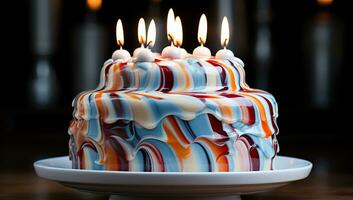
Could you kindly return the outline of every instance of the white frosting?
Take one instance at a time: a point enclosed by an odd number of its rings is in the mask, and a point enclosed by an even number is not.
[[[112,58],[114,60],[116,60],[121,59],[126,60],[130,58],[131,58],[131,56],[129,52],[123,49],[118,49],[120,50],[117,50],[113,53]]]
[[[210,58],[211,57],[211,53],[209,49],[206,47],[202,46],[198,46],[198,47],[194,49],[193,54],[195,56],[207,58]]]
[[[173,46],[168,46],[164,48],[162,52],[162,57],[174,59],[178,59],[182,58],[185,53],[185,52],[188,53],[184,50],[186,49],[183,50],[177,47]]]
[[[137,57],[138,53],[143,49],[145,48],[141,47],[138,47],[140,48],[136,48],[133,53],[133,57]]]
[[[235,56],[234,55],[232,51],[227,49],[222,49],[217,52],[215,57],[218,59],[223,59],[221,60],[228,59],[234,59]]]
[[[138,50],[138,52],[136,56],[136,62],[153,62],[155,60],[155,56],[150,49],[144,48],[140,48],[140,50]],[[137,50],[136,48],[135,52]]]

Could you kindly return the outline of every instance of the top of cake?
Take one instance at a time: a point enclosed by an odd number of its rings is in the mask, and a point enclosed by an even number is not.
[[[165,59],[158,55],[154,62],[126,62],[119,60],[114,62],[112,58],[105,62],[101,72],[101,78],[98,90],[118,90],[141,91],[180,92],[211,92],[230,91],[234,92],[249,89],[245,82],[245,73],[243,67],[243,62],[238,58],[223,60],[213,58],[205,59],[200,59],[191,55],[182,59]]]
[[[107,60],[102,68],[100,83],[96,90],[83,92],[76,97],[73,103],[75,118],[88,120],[101,118],[106,124],[111,124],[120,120],[133,121],[146,128],[152,129],[164,118],[169,115],[175,115],[184,120],[191,120],[201,114],[208,113],[213,115],[219,120],[231,124],[240,131],[266,137],[278,132],[275,120],[277,116],[277,103],[272,95],[264,91],[250,88],[245,82],[245,74],[242,61],[238,58],[221,60],[213,58],[203,59],[190,55],[180,59],[166,59],[159,56],[152,62],[127,62],[120,60]]]

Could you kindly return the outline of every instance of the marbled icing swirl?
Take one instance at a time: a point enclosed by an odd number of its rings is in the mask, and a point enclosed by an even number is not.
[[[74,109],[73,118],[69,129],[70,139],[70,155],[73,161],[73,167],[83,169],[135,171],[232,171],[267,170],[272,169],[272,161],[278,150],[276,136],[278,129],[276,125],[277,112],[277,104],[272,95],[264,91],[249,88],[245,81],[245,74],[242,62],[238,60],[197,59],[191,56],[184,59],[169,60],[158,57],[153,63],[114,62],[109,59],[102,68],[100,84],[96,90],[80,93],[73,102]]]

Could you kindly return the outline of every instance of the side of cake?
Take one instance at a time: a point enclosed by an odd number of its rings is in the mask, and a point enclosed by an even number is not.
[[[69,127],[70,143],[70,156],[73,162],[73,168],[83,169],[131,171],[178,171],[182,172],[189,171],[209,172],[220,171],[248,171],[271,170],[273,166],[273,160],[278,151],[276,118],[278,114],[277,104],[273,96],[267,92],[250,88],[245,82],[245,74],[242,62],[238,59],[200,59],[191,55],[181,59],[166,59],[158,55],[153,62],[129,62],[108,60],[102,68],[100,85],[96,90],[80,93],[73,102],[74,110],[73,119]]]

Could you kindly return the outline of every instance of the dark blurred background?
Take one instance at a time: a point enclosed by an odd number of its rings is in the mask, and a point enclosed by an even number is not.
[[[67,130],[72,114],[71,101],[79,91],[93,89],[98,83],[99,71],[103,63],[117,47],[115,39],[115,26],[118,18],[122,18],[125,35],[125,48],[131,52],[138,46],[137,35],[137,25],[139,17],[144,17],[147,23],[153,18],[157,26],[157,39],[154,51],[159,52],[168,44],[166,34],[166,20],[168,9],[173,8],[175,13],[181,17],[184,30],[184,40],[183,47],[190,52],[198,45],[197,38],[198,21],[203,12],[208,18],[208,36],[206,45],[210,48],[214,55],[220,47],[220,28],[222,16],[227,16],[230,22],[231,35],[229,48],[244,61],[248,85],[270,91],[277,99],[279,104],[279,115],[278,122],[280,130],[279,139],[281,149],[280,154],[300,157],[314,161],[315,173],[327,173],[331,170],[338,169],[348,173],[352,163],[336,164],[335,159],[352,158],[351,142],[353,138],[351,103],[349,96],[352,91],[350,68],[352,68],[352,10],[348,1],[330,0],[277,1],[263,0],[205,0],[201,1],[171,0],[131,0],[127,1],[103,0],[101,5],[89,7],[85,0],[28,0],[26,1],[7,1],[2,4],[1,50],[1,85],[2,91],[0,109],[0,142],[1,168],[6,171],[31,169],[33,161],[42,158],[68,154],[67,141]]]

